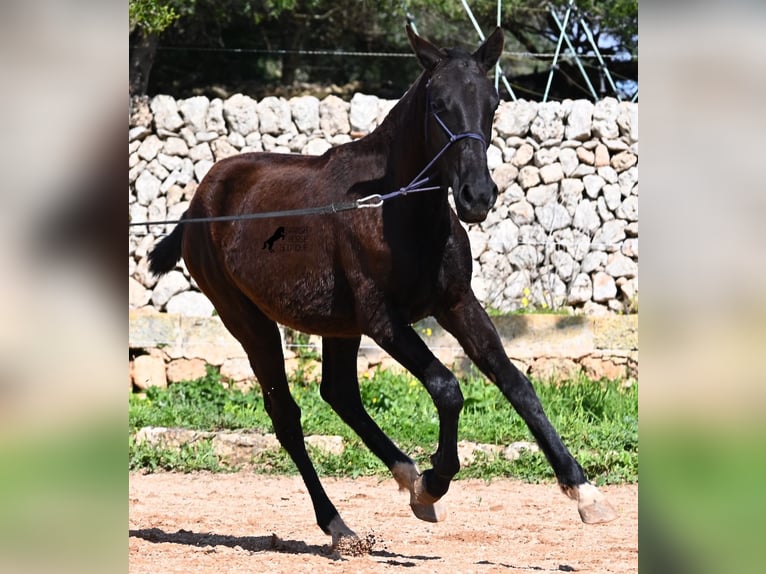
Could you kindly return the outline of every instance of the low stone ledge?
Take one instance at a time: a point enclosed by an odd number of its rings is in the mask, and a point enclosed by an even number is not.
[[[580,371],[593,378],[636,377],[638,360],[638,316],[632,315],[591,317],[547,314],[524,314],[493,318],[507,354],[522,372],[540,378],[576,376]],[[132,311],[129,316],[129,346],[152,355],[154,361],[159,356],[165,357],[168,382],[179,381],[179,374],[172,369],[182,360],[193,361],[196,367],[200,361],[220,367],[224,375],[236,381],[253,379],[247,358],[239,342],[227,331],[218,317],[206,318]],[[415,329],[441,361],[459,373],[470,372],[471,363],[455,339],[430,318],[413,325]],[[359,374],[372,374],[376,368],[395,368],[399,365],[368,337],[363,336],[357,365]],[[305,361],[286,348],[286,368],[290,373],[301,367],[318,374],[320,360]],[[135,384],[142,388],[146,386],[146,375],[131,365]]]

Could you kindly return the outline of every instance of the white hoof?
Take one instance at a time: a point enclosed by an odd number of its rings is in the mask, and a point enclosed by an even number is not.
[[[593,485],[589,483],[585,483],[574,488],[570,487],[562,487],[562,490],[571,498],[577,500],[578,504],[578,511],[581,518],[582,522],[589,524],[605,523],[617,519],[619,515],[606,499],[604,495]]]
[[[400,490],[408,490],[410,493],[410,506],[415,516],[421,520],[434,523],[442,521],[446,519],[447,513],[445,505],[440,503],[438,499],[433,497],[426,492],[423,484],[422,476],[414,464],[395,464],[391,471],[399,486]]]

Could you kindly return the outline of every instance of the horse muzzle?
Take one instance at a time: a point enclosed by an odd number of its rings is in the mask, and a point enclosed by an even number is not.
[[[457,214],[460,219],[467,223],[479,223],[485,220],[490,210],[494,205],[497,199],[498,193],[498,188],[489,177],[487,182],[463,182],[459,183],[453,187],[453,195]]]

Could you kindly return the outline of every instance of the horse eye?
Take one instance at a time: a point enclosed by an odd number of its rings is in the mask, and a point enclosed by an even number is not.
[[[431,112],[433,113],[437,113],[442,112],[446,110],[446,106],[443,100],[441,100],[437,99],[430,102]]]

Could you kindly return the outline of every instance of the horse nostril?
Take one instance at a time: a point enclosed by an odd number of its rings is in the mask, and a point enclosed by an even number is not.
[[[474,200],[474,196],[472,192],[470,184],[464,184],[461,189],[461,196],[466,203],[470,203]]]

